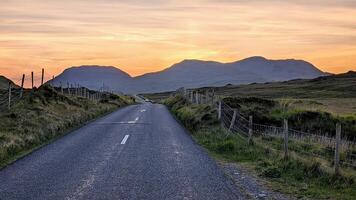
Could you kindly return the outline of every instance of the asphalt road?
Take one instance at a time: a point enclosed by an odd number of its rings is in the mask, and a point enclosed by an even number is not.
[[[165,199],[244,199],[230,179],[226,177],[204,150],[196,144],[185,130],[171,115],[163,105],[146,103],[126,107],[88,124],[83,127],[32,153],[0,171],[0,200],[17,199],[51,199],[152,199],[156,200]]]

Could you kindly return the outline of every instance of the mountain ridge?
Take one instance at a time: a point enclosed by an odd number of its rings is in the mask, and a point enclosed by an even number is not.
[[[181,87],[191,88],[209,86],[220,86],[228,84],[246,84],[256,82],[260,83],[274,81],[283,81],[300,78],[315,78],[319,76],[327,75],[309,62],[302,60],[291,59],[273,60],[260,56],[255,56],[236,61],[224,63],[215,61],[208,61],[193,59],[186,59],[172,65],[160,71],[152,72],[133,77],[122,70],[113,66],[88,65],[71,67],[65,70],[50,83],[59,86],[60,82],[64,83],[69,82],[77,83],[91,89],[98,89],[104,85],[110,86],[111,90],[119,92],[132,93],[161,92],[175,90]]]

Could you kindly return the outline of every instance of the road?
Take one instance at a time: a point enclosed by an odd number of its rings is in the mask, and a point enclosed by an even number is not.
[[[137,105],[128,106],[90,123],[43,147],[0,171],[0,200],[17,199],[69,199],[152,199],[156,200],[165,199],[244,199],[230,179],[226,177],[216,164],[201,147],[196,144],[185,130],[171,115],[164,105],[145,103]]]

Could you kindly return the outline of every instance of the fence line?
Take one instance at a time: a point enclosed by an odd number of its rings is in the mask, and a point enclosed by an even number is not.
[[[0,111],[4,111],[10,109],[16,103],[22,99],[24,93],[28,93],[35,90],[34,82],[35,78],[34,74],[35,73],[31,72],[31,76],[29,80],[31,85],[30,89],[24,89],[25,78],[25,74],[22,75],[21,82],[21,86],[17,86],[10,81],[7,89],[0,89]],[[108,90],[105,90],[104,86],[98,91],[88,89],[80,84],[67,82],[66,87],[64,87],[61,82],[59,87],[55,86],[52,86],[54,90],[62,94],[71,96],[84,98],[88,99],[92,101],[100,101],[103,97],[103,95],[108,94],[112,94],[114,93]],[[50,84],[49,82],[45,83],[44,82],[46,72],[42,68],[41,78],[40,76],[41,83],[40,87],[46,84]]]
[[[209,104],[218,110],[218,117],[224,127],[225,127],[234,133],[239,133],[246,137],[250,142],[251,136],[274,137],[279,138],[285,141],[285,155],[288,156],[288,142],[290,139],[307,143],[315,143],[323,145],[330,150],[329,154],[318,152],[297,152],[305,155],[317,157],[329,160],[335,167],[335,172],[338,173],[338,163],[347,166],[356,167],[356,155],[352,152],[356,147],[355,141],[348,141],[350,140],[334,137],[324,136],[295,130],[288,127],[288,123],[286,124],[287,128],[268,125],[258,124],[252,122],[252,116],[249,117],[250,119],[245,118],[238,110],[232,108],[224,102],[219,100],[219,98],[215,95],[215,91],[211,89],[209,90],[187,90],[181,87],[176,93],[184,96],[186,100],[194,104]],[[345,152],[346,158],[340,161],[339,156],[340,152]],[[341,133],[341,127],[339,132],[337,134]]]

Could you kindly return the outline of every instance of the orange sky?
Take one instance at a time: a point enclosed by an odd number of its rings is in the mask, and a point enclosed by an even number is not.
[[[292,0],[288,1],[278,0],[259,1],[255,0],[134,0],[128,1],[108,0],[0,0],[0,73],[17,81],[23,73],[28,74],[34,70],[37,78],[43,66],[48,78],[61,72],[69,66],[92,64],[116,66],[134,76],[153,71],[158,71],[184,59],[200,59],[226,62],[238,60],[246,57],[258,55],[273,59],[293,58],[307,60],[322,70],[337,73],[356,69],[356,0]]]

